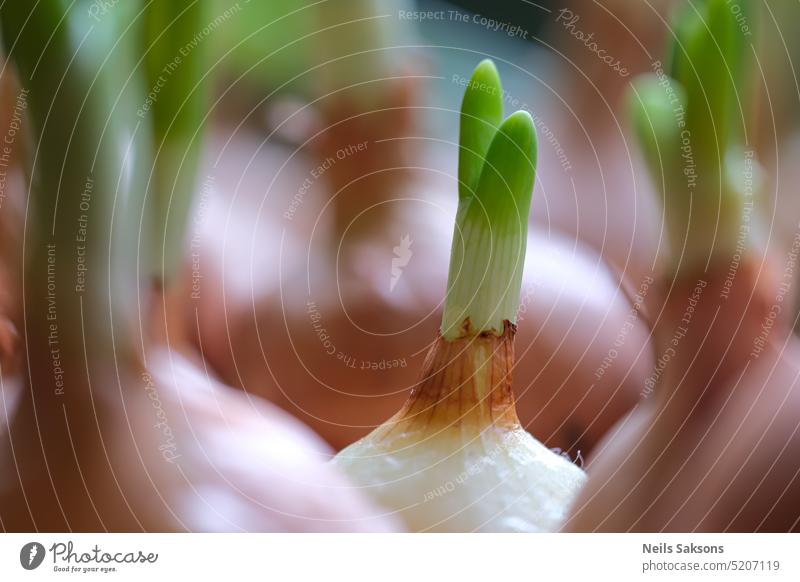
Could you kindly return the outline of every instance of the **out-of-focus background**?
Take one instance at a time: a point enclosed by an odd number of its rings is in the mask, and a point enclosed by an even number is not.
[[[521,420],[541,440],[574,456],[587,453],[607,429],[638,401],[642,387],[633,380],[653,365],[647,326],[638,317],[626,324],[631,305],[664,260],[661,210],[631,139],[623,96],[635,74],[651,70],[669,36],[668,17],[680,2],[603,0],[527,1],[364,0],[315,2],[304,0],[214,0],[209,11],[208,73],[214,80],[194,205],[185,240],[180,296],[182,336],[212,372],[229,384],[271,400],[313,428],[338,450],[395,413],[411,387],[439,324],[456,205],[459,107],[467,78],[480,59],[493,58],[503,79],[506,114],[521,108],[533,114],[539,137],[539,168],[531,219],[533,225],[520,314],[515,385]],[[800,48],[788,25],[800,16],[800,3],[761,3],[741,20],[761,38],[753,47],[757,86],[744,100],[750,141],[767,177],[758,209],[768,226],[767,243],[778,250],[794,236],[800,209],[794,192],[798,138],[798,84],[792,63]],[[3,111],[10,111],[18,90],[9,69],[3,79]],[[9,188],[3,192],[3,209],[24,205]]]
[[[622,332],[629,302],[658,268],[663,241],[660,208],[631,139],[622,96],[635,74],[651,70],[671,32],[666,23],[676,3],[665,1],[472,2],[402,1],[228,3],[218,0],[215,12],[228,15],[213,38],[215,90],[191,244],[186,263],[186,317],[207,361],[228,383],[267,397],[307,423],[339,449],[394,413],[411,386],[439,323],[455,209],[458,109],[466,80],[479,59],[493,58],[503,78],[507,114],[520,107],[533,113],[539,137],[539,169],[531,219],[534,229],[525,280],[515,383],[522,420],[534,434],[552,446],[586,454],[604,431],[638,400],[640,388],[629,380],[651,364],[646,329]],[[797,150],[797,89],[791,66],[798,42],[780,26],[800,11],[792,3],[762,4],[746,23],[761,32],[757,55],[761,89],[748,96],[752,143],[769,179],[759,210],[772,226],[770,244],[780,247],[793,235],[797,216],[791,159]]]

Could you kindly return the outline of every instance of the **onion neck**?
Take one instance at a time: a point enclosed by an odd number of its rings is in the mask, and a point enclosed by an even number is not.
[[[439,336],[429,352],[423,367],[420,379],[401,411],[388,423],[386,431],[439,433],[444,430],[465,430],[466,434],[474,435],[490,427],[509,430],[519,426],[512,388],[512,370],[514,362],[514,343],[515,327],[506,320],[503,333],[499,336],[488,333],[460,338],[452,341]]]
[[[769,262],[761,262],[754,254],[745,254],[739,263],[724,263],[706,271],[697,271],[693,275],[681,274],[670,289],[655,333],[657,349],[657,364],[650,381],[659,378],[662,388],[657,393],[657,407],[662,410],[675,412],[682,423],[691,414],[714,408],[719,396],[728,392],[746,367],[768,352],[768,345],[773,341],[784,341],[789,330],[781,331],[782,321],[775,321],[762,352],[757,347],[764,323],[769,321],[777,280]],[[659,365],[663,368],[662,374],[658,374]]]

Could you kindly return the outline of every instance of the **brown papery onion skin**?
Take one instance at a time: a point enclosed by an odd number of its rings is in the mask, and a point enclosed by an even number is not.
[[[452,342],[439,336],[427,355],[418,385],[413,388],[409,397],[402,409],[389,422],[391,431],[419,430],[436,431],[451,428],[463,428],[476,434],[485,427],[491,425],[500,430],[518,427],[520,423],[515,410],[512,386],[512,371],[514,360],[514,344],[515,326],[506,320],[502,336],[487,332],[476,335],[467,333]],[[488,356],[482,363],[475,356],[476,352]],[[464,329],[470,329],[467,321]]]

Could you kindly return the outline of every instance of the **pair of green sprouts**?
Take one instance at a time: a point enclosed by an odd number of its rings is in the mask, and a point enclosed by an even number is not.
[[[637,78],[630,89],[629,107],[643,154],[662,198],[674,270],[694,270],[732,250],[738,239],[748,191],[744,177],[753,157],[742,147],[746,95],[744,77],[748,40],[740,27],[741,11],[752,18],[747,1],[741,1],[734,11],[726,0],[688,3],[674,19],[667,63],[654,62],[652,73]],[[496,67],[487,59],[479,64],[468,83],[461,110],[459,169],[459,203],[442,328],[443,337],[450,339],[487,332],[501,334],[506,320],[514,323],[518,305],[526,246],[528,216],[536,170],[537,146],[533,120],[527,112],[518,111],[503,121],[503,95]]]
[[[747,66],[753,44],[751,33],[755,12],[748,0],[708,0],[687,3],[674,18],[666,63],[655,62],[652,73],[636,79],[629,96],[629,107],[640,145],[654,182],[662,196],[666,229],[669,239],[674,271],[681,272],[703,269],[716,260],[730,258],[741,238],[745,207],[755,190],[753,153],[742,145],[747,142],[746,119],[751,97],[746,77]],[[747,30],[741,27],[743,21],[748,23]]]

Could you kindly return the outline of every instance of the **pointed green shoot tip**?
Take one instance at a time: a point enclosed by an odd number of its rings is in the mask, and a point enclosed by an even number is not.
[[[676,187],[675,181],[682,173],[680,130],[678,116],[685,105],[685,93],[678,82],[668,77],[659,78],[654,74],[640,76],[633,84],[627,96],[628,110],[635,130],[636,136],[653,180],[664,197]]]
[[[686,89],[689,130],[694,141],[695,154],[705,166],[705,174],[717,176],[721,173],[720,164],[730,140],[740,134],[732,128],[741,101],[742,68],[745,52],[746,37],[737,20],[737,14],[728,0],[709,0],[701,4],[690,4],[675,17],[676,38],[672,48],[670,72]]]
[[[503,116],[503,92],[498,72],[493,62],[489,59],[485,59],[475,69],[467,85],[462,103],[460,118],[460,142],[458,167],[459,187],[459,198],[463,199],[474,194],[488,150]]]
[[[523,224],[527,225],[527,217],[536,173],[537,147],[536,134],[533,121],[529,113],[524,111],[517,111],[506,119],[496,133],[487,154],[485,163],[479,179],[476,194],[492,222],[505,221],[505,212],[512,211],[522,217]]]
[[[678,82],[665,76],[661,77],[649,73],[634,80],[627,97],[627,105],[638,142],[655,188],[660,195],[663,207],[665,224],[672,255],[679,256],[683,254],[680,250],[683,245],[686,230],[691,214],[691,195],[688,190],[688,182],[684,175],[685,161],[682,156],[687,150],[683,149],[680,121],[685,105],[685,93]]]
[[[733,145],[742,132],[745,103],[748,99],[750,81],[747,67],[750,54],[748,44],[754,44],[755,15],[748,0],[737,0],[735,5],[725,0],[712,0],[709,9],[709,25],[718,64],[721,106],[719,116],[721,125],[725,130],[724,137],[726,146]]]
[[[667,69],[668,74],[678,81],[685,83],[688,74],[692,73],[691,63],[692,59],[691,52],[696,44],[696,40],[702,35],[705,26],[704,21],[704,5],[696,3],[677,6],[671,19],[671,31],[667,52],[668,56]]]

